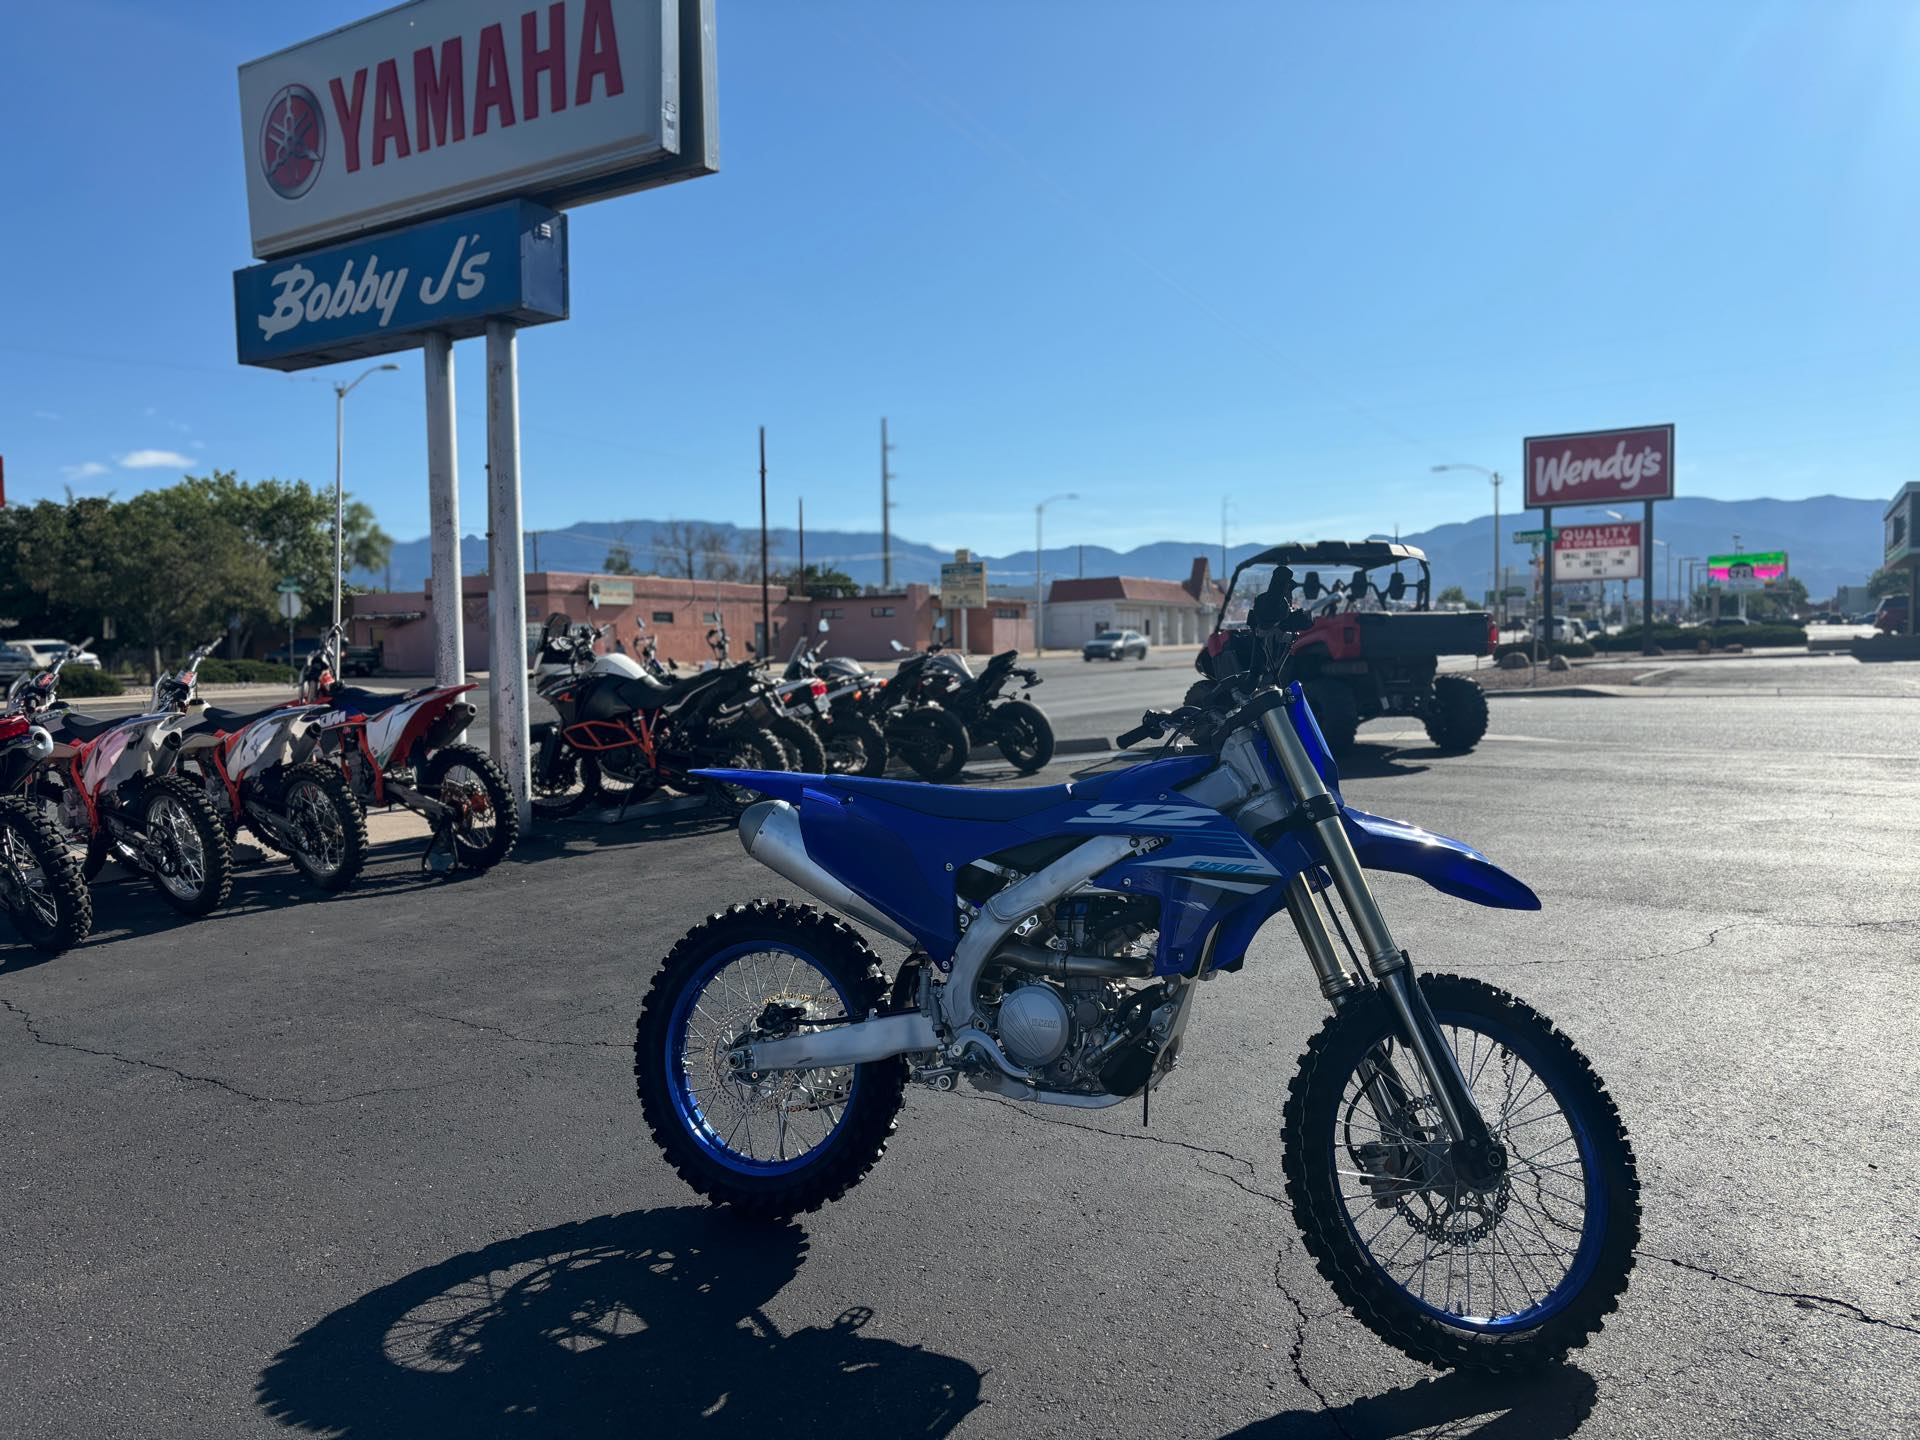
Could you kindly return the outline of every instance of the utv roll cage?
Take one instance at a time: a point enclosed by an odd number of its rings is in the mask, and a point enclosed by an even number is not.
[[[1430,609],[1431,571],[1425,552],[1416,547],[1389,541],[1331,541],[1293,542],[1277,545],[1249,557],[1234,567],[1213,627],[1216,632],[1222,626],[1243,572],[1254,566],[1271,565],[1286,568],[1292,580],[1291,588],[1304,588],[1305,583],[1295,572],[1307,566],[1353,567],[1354,579],[1383,598],[1401,599],[1405,592],[1405,582],[1398,569],[1386,590],[1365,581],[1366,572],[1407,561],[1419,565],[1419,575],[1414,584],[1415,609]],[[1347,584],[1344,592],[1358,596],[1362,587]],[[1311,602],[1326,590],[1305,596]]]

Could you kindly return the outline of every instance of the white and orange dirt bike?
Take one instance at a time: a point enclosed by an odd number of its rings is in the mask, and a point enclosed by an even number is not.
[[[337,771],[363,808],[401,805],[427,818],[432,832],[421,866],[440,874],[456,868],[486,870],[506,857],[519,837],[519,816],[504,774],[485,752],[459,741],[477,712],[465,696],[475,685],[430,686],[403,693],[372,691],[342,684],[336,677],[341,631],[337,625],[327,633],[308,661],[302,675],[300,703],[324,707],[315,718],[318,757]]]

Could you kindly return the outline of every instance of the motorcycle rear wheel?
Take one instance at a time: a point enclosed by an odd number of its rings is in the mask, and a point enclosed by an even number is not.
[[[78,860],[50,821],[22,800],[0,797],[0,898],[17,931],[30,947],[47,954],[57,954],[79,943],[90,933],[92,922],[91,896]]]
[[[708,1199],[755,1217],[784,1219],[841,1197],[876,1164],[895,1128],[907,1071],[902,1058],[826,1069],[737,1078],[726,1062],[727,1053],[776,1003],[794,1007],[819,1020],[864,1016],[882,1001],[886,982],[876,957],[849,924],[811,907],[763,899],[713,915],[682,938],[661,964],[636,1023],[634,1074],[638,1096],[654,1139],[684,1181]]]
[[[779,743],[798,773],[828,774],[829,765],[826,750],[818,733],[806,722],[791,714],[776,715],[765,728]]]
[[[823,726],[823,737],[830,772],[871,777],[884,777],[889,758],[889,748],[884,732],[878,724],[862,713],[834,714]]]
[[[1496,1186],[1478,1189],[1458,1174],[1421,1072],[1402,1046],[1395,1012],[1379,989],[1349,1000],[1311,1040],[1285,1104],[1282,1141],[1287,1193],[1307,1249],[1341,1301],[1381,1338],[1423,1364],[1488,1372],[1514,1371],[1555,1363],[1598,1331],[1626,1288],[1639,1235],[1639,1185],[1633,1153],[1619,1112],[1587,1060],[1550,1021],[1508,993],[1472,979],[1430,974],[1417,982],[1508,1161]],[[1374,1097],[1382,1092],[1394,1107],[1384,1122]]]
[[[231,843],[219,816],[203,790],[179,775],[151,778],[139,792],[137,811],[149,848],[160,853],[147,872],[164,901],[184,915],[203,916],[222,906],[230,896],[233,874]]]
[[[1053,758],[1056,743],[1053,728],[1042,711],[1028,701],[1013,700],[994,708],[992,719],[998,733],[997,746],[1003,756],[1021,775],[1030,775],[1045,767]]]

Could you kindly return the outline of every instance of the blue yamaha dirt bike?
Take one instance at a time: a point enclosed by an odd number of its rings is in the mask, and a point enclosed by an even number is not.
[[[733,906],[693,929],[668,954],[637,1023],[636,1083],[653,1135],[684,1180],[711,1199],[757,1215],[793,1215],[845,1194],[881,1156],[909,1081],[948,1091],[961,1081],[1018,1101],[1093,1109],[1148,1095],[1176,1066],[1201,984],[1238,970],[1263,923],[1286,911],[1333,1013],[1309,1043],[1281,1112],[1286,1191],[1305,1243],[1342,1302],[1386,1341],[1429,1364],[1497,1371],[1550,1362],[1595,1334],[1626,1288],[1639,1231],[1639,1182],[1623,1121],[1589,1063],[1547,1019],[1515,997],[1470,977],[1416,974],[1370,891],[1366,870],[1402,871],[1455,898],[1498,908],[1538,909],[1535,894],[1467,844],[1347,806],[1330,753],[1289,666],[1301,622],[1282,567],[1236,640],[1252,663],[1204,709],[1148,715],[1122,746],[1171,731],[1204,743],[1065,785],[1010,790],[944,787],[834,775],[727,770],[712,777],[769,795],[744,813],[739,830],[749,853],[838,913],[774,899]],[[891,980],[850,919],[910,950]]]

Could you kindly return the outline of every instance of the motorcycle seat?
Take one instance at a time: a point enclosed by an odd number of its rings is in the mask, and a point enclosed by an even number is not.
[[[1009,788],[931,785],[917,782],[848,776],[831,776],[816,784],[809,780],[811,788],[854,798],[869,798],[941,818],[1006,824],[1064,803],[1086,790],[1073,784]]]
[[[336,686],[328,696],[329,702],[336,708],[370,716],[394,707],[411,698],[407,692],[376,692],[356,687]]]
[[[60,730],[63,736],[82,742],[90,741],[125,721],[128,717],[91,717],[69,710],[59,718]]]
[[[620,681],[613,691],[620,702],[635,709],[659,709],[677,705],[697,691],[710,685],[723,672],[717,670],[699,673],[667,682],[648,674]]]
[[[210,726],[225,731],[236,731],[264,716],[284,708],[282,704],[272,704],[255,710],[243,712],[227,710],[210,706],[205,707],[202,712],[202,725],[194,728],[206,728]]]

